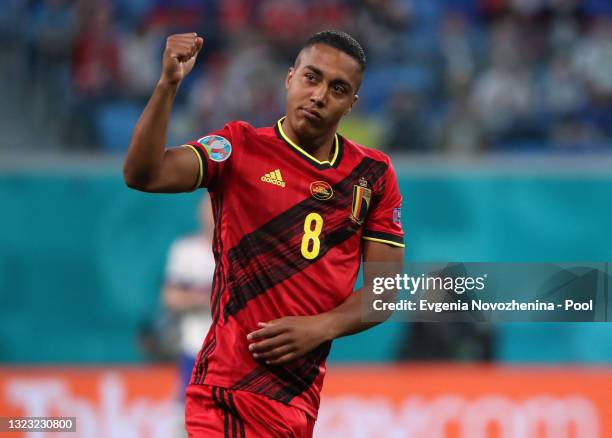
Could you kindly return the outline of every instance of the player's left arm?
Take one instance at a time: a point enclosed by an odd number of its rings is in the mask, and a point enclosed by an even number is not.
[[[372,296],[370,287],[372,278],[376,276],[392,276],[401,272],[404,255],[403,248],[373,241],[363,240],[364,286],[350,295],[343,303],[330,311],[318,315],[285,317],[270,321],[258,323],[261,328],[249,334],[247,338],[250,343],[249,348],[255,359],[265,361],[270,364],[279,365],[295,360],[311,351],[323,343],[340,337],[357,333],[372,327],[383,321],[371,322],[371,318],[364,318],[362,307],[362,299],[368,299]],[[391,313],[386,313],[385,318],[389,317]]]

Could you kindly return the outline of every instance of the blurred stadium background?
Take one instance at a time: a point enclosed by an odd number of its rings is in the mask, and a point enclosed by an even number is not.
[[[302,40],[313,31],[336,27],[354,34],[366,47],[370,64],[355,112],[343,124],[340,132],[369,146],[387,150],[393,157],[405,203],[402,218],[407,238],[407,261],[571,262],[612,260],[612,209],[612,3],[608,0],[73,0],[3,0],[0,6],[0,78],[3,88],[0,111],[0,415],[76,415],[79,437],[173,437],[182,421],[176,407],[176,373],[170,360],[151,346],[159,333],[160,291],[168,248],[174,239],[197,229],[196,207],[200,194],[148,195],[126,189],[120,170],[132,127],[157,80],[165,35],[196,30],[205,37],[205,47],[192,74],[180,88],[168,144],[194,139],[234,118],[260,126],[273,123],[283,112],[283,78]],[[562,324],[509,324],[487,327],[386,324],[334,344],[316,437],[612,437],[612,329],[605,323]]]

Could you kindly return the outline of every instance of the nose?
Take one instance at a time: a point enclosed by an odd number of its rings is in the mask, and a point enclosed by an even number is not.
[[[324,107],[326,103],[327,91],[327,87],[325,83],[322,82],[312,89],[312,93],[310,99],[312,103],[319,107]]]

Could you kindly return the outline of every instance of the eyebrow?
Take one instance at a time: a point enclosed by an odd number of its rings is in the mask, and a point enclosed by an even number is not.
[[[314,66],[310,65],[306,65],[305,68],[309,69],[315,73],[321,76],[323,76],[323,72],[321,70]]]
[[[352,91],[353,89],[352,85],[348,82],[342,79],[337,78],[332,81],[332,83],[337,83],[346,87],[347,87],[349,91]],[[322,71],[318,68],[312,65],[307,65],[304,67],[310,70],[314,73],[320,76],[324,76],[323,71]]]

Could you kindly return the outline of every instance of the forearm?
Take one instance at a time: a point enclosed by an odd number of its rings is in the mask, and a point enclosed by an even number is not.
[[[321,315],[323,319],[323,326],[328,340],[357,333],[368,329],[388,319],[393,312],[389,310],[375,310],[374,302],[380,300],[387,303],[395,303],[397,296],[397,291],[393,290],[387,291],[383,294],[374,294],[372,289],[373,281],[376,277],[392,277],[403,271],[403,249],[373,242],[366,242],[364,249],[364,282],[362,287],[353,293],[341,304],[335,308]],[[390,308],[383,305],[384,309]]]
[[[124,177],[127,184],[131,187],[142,189],[147,187],[148,183],[153,180],[161,168],[164,157],[167,129],[174,100],[179,84],[171,84],[160,80],[138,121],[134,129],[124,165]]]
[[[391,314],[389,313],[384,314],[378,311],[375,316],[372,310],[368,313],[364,313],[367,309],[373,309],[372,306],[362,306],[362,300],[370,300],[370,289],[362,288],[352,293],[342,304],[332,310],[321,315],[326,329],[328,340],[332,340],[341,337],[361,332],[379,324],[384,321],[374,321],[375,318],[380,318],[383,314],[386,320]]]

